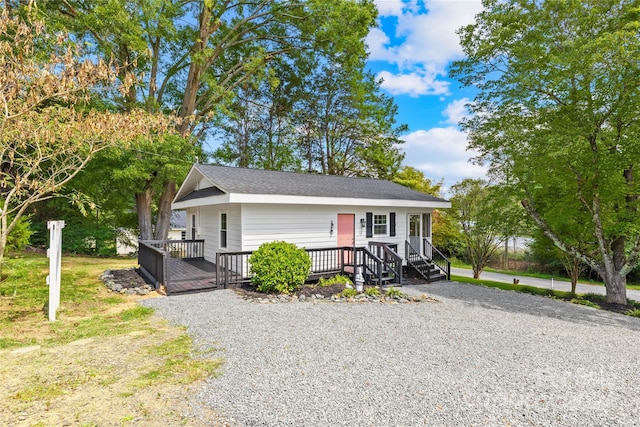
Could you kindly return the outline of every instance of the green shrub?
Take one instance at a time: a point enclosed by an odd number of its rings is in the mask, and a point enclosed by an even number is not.
[[[380,290],[376,287],[368,287],[370,288],[366,288],[364,292],[367,296],[380,296]]]
[[[391,297],[400,297],[402,294],[402,292],[398,289],[392,286],[393,287],[389,287],[386,292],[386,296]]]
[[[293,292],[304,283],[309,273],[311,265],[311,260],[309,256],[303,248],[299,248],[294,244],[289,243],[282,241],[277,241],[262,244],[257,251],[254,252],[249,259],[253,275],[252,279],[252,283],[256,285],[258,291],[268,293],[278,292],[283,293],[289,293]]]
[[[625,314],[629,316],[636,317],[640,318],[640,309],[633,309],[635,310],[630,310],[625,313]]]
[[[18,219],[16,225],[8,236],[6,248],[10,251],[20,251],[30,244],[30,240],[33,233],[31,226],[31,215],[24,215]],[[9,221],[13,220],[9,217]]]
[[[591,293],[587,293],[582,296],[582,299],[591,301],[592,302],[597,303],[601,302],[602,303],[606,302],[606,296],[601,294]]]
[[[350,278],[346,276],[339,274],[336,275],[328,278],[321,277],[319,280],[318,285],[321,286],[331,286],[337,284],[352,284],[352,282]]]
[[[359,294],[358,293],[357,290],[352,288],[346,288],[339,294],[337,294],[341,297],[349,298],[354,297]]]

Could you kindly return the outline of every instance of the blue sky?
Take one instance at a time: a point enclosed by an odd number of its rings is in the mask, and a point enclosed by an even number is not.
[[[447,70],[452,61],[463,57],[456,30],[464,25],[472,23],[475,15],[482,10],[480,0],[375,0],[379,13],[379,28],[373,29],[367,37],[370,55],[368,65],[371,71],[384,80],[381,88],[388,94],[393,96],[398,107],[398,122],[409,125],[409,132],[403,136],[405,157],[404,164],[419,169],[429,178],[435,181],[443,179],[446,188],[465,178],[485,177],[485,169],[468,161],[475,153],[466,150],[466,136],[457,125],[458,121],[465,113],[464,104],[474,97],[470,89],[462,89],[457,81],[448,77]]]

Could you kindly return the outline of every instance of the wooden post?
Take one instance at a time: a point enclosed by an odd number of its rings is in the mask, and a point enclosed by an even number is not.
[[[50,231],[50,247],[47,251],[47,255],[49,259],[49,274],[46,280],[49,287],[49,308],[48,313],[49,317],[49,321],[55,321],[57,310],[60,304],[60,290],[61,268],[61,254],[62,230],[65,225],[64,221],[48,221],[47,226]]]

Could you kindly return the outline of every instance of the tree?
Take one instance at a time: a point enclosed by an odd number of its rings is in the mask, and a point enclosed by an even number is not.
[[[316,70],[307,85],[310,89],[298,107],[300,120],[299,128],[303,131],[299,141],[303,156],[307,157],[306,163],[313,169],[323,174],[353,176],[365,176],[384,179],[391,179],[399,169],[403,156],[398,147],[402,142],[399,136],[407,126],[395,126],[396,107],[392,99],[381,93],[378,84],[372,75],[363,71],[364,65],[356,67],[347,67],[340,64],[330,63],[322,66]]]
[[[402,141],[398,135],[407,128],[395,124],[396,107],[391,98],[381,93],[380,86],[373,75],[365,71],[366,47],[362,41],[375,23],[375,7],[370,3],[344,2],[345,13],[333,16],[330,25],[341,40],[353,39],[358,41],[341,46],[331,44],[318,50],[297,52],[270,62],[267,66],[265,77],[236,89],[231,111],[222,121],[223,144],[214,154],[215,159],[227,164],[270,169],[304,169],[325,174],[390,178],[398,169],[403,156],[398,148]]]
[[[0,266],[3,258],[8,236],[19,223],[25,211],[35,203],[55,197],[57,192],[82,170],[96,153],[116,142],[129,141],[137,135],[151,135],[158,131],[162,132],[167,124],[161,119],[139,111],[123,114],[84,108],[79,108],[90,95],[90,90],[98,86],[107,87],[113,85],[116,69],[103,62],[79,61],[77,52],[64,34],[49,34],[40,20],[10,16],[6,7],[0,19],[0,100],[2,107],[0,118]],[[75,201],[82,201],[79,194],[68,195]]]
[[[465,240],[456,217],[450,212],[446,210],[434,210],[432,217],[432,242],[435,247],[448,257],[459,257],[464,255],[465,245]]]
[[[493,188],[488,186],[484,180],[465,179],[451,187],[452,199],[451,215],[456,219],[464,237],[464,243],[465,253],[471,263],[475,279],[479,279],[482,271],[490,259],[495,253],[504,239],[504,233],[500,218],[501,207],[494,193]]]
[[[587,266],[576,257],[560,250],[553,242],[544,235],[540,229],[533,237],[533,241],[530,245],[530,249],[535,260],[544,263],[546,267],[551,266],[551,268],[559,264],[569,276],[571,284],[571,293],[575,294],[578,281],[581,274],[585,272]]]
[[[485,1],[485,10],[476,17],[476,22],[460,30],[461,42],[467,58],[455,64],[452,71],[465,85],[477,87],[478,93],[471,107],[474,116],[465,123],[470,147],[480,152],[479,161],[488,163],[496,177],[510,177],[509,184],[515,189],[530,218],[561,250],[591,267],[605,281],[608,303],[626,304],[626,275],[638,264],[640,253],[640,226],[638,166],[640,151],[640,10],[635,0],[545,1],[522,0],[507,2]]]
[[[440,196],[442,187],[443,181],[441,180],[434,184],[429,178],[425,177],[424,173],[414,167],[408,166],[404,166],[392,177],[392,181],[396,183],[412,189],[418,191],[436,196]]]
[[[185,138],[193,136],[192,143],[197,143],[228,105],[234,90],[265,74],[266,65],[278,58],[293,55],[297,52],[320,50],[330,48],[338,51],[364,42],[351,32],[351,26],[338,27],[331,22],[338,16],[358,18],[357,9],[371,6],[371,1],[333,0],[311,0],[303,2],[262,0],[235,2],[228,0],[214,1],[200,0],[187,2],[176,0],[156,2],[141,0],[116,0],[104,3],[75,0],[46,0],[43,7],[52,16],[56,10],[61,23],[95,47],[94,55],[114,58],[124,71],[145,77],[127,92],[123,104],[125,108],[142,107],[149,111],[177,110],[180,122],[176,129]],[[156,171],[148,176],[149,187],[135,188],[136,200],[141,217],[139,222],[141,239],[153,237],[150,203],[159,206],[154,237],[166,238],[170,216],[170,204],[176,193],[178,176],[163,176],[158,172],[168,164],[159,162]],[[151,188],[162,188],[154,199]]]

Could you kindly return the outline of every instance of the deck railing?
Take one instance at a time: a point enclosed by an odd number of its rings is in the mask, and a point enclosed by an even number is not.
[[[363,273],[367,276],[375,279],[377,283],[381,284],[385,276],[389,278],[391,283],[401,284],[403,280],[402,258],[396,253],[397,245],[392,245],[381,242],[369,242],[369,248],[356,248],[358,259],[357,265],[363,267]]]
[[[310,280],[334,274],[355,273],[357,267],[362,267],[364,275],[377,279],[378,283],[382,283],[383,276],[391,277],[391,281],[395,283],[402,283],[403,274],[402,269],[402,259],[396,252],[397,245],[391,245],[380,242],[372,242],[369,248],[339,247],[311,249],[306,249],[311,259]],[[169,267],[171,258],[194,259],[204,259],[204,240],[168,241],[140,241],[138,260],[142,271],[153,281],[156,287],[163,285],[168,288],[171,280]],[[216,253],[215,265],[215,282],[221,287],[237,286],[250,281],[252,277],[249,260],[252,251],[241,252],[222,252]]]
[[[204,240],[146,240],[145,243],[162,250],[168,253],[171,258],[194,259],[204,259]]]
[[[169,254],[161,248],[158,247],[146,241],[139,241],[138,262],[141,270],[145,276],[154,283],[155,288],[157,289],[162,285],[166,285],[168,281],[169,267]]]
[[[250,267],[249,259],[253,252],[249,251],[242,252],[223,252],[216,253],[216,272],[217,282],[222,284],[224,288],[231,286],[237,286],[251,281],[252,275]],[[341,273],[345,274],[345,266],[349,264],[349,260],[353,258],[353,248],[347,247],[339,247],[335,248],[305,249],[311,260],[311,270],[309,276],[310,279],[316,279],[324,275]]]
[[[139,240],[138,262],[142,271],[148,279],[152,281],[157,289],[162,285],[168,287],[171,279],[169,266],[171,258],[190,259],[204,259],[204,240]]]
[[[252,276],[250,272],[249,258],[252,254],[251,250],[242,252],[220,252],[216,253],[216,282],[223,285],[224,289],[230,286],[237,286],[250,281]]]

